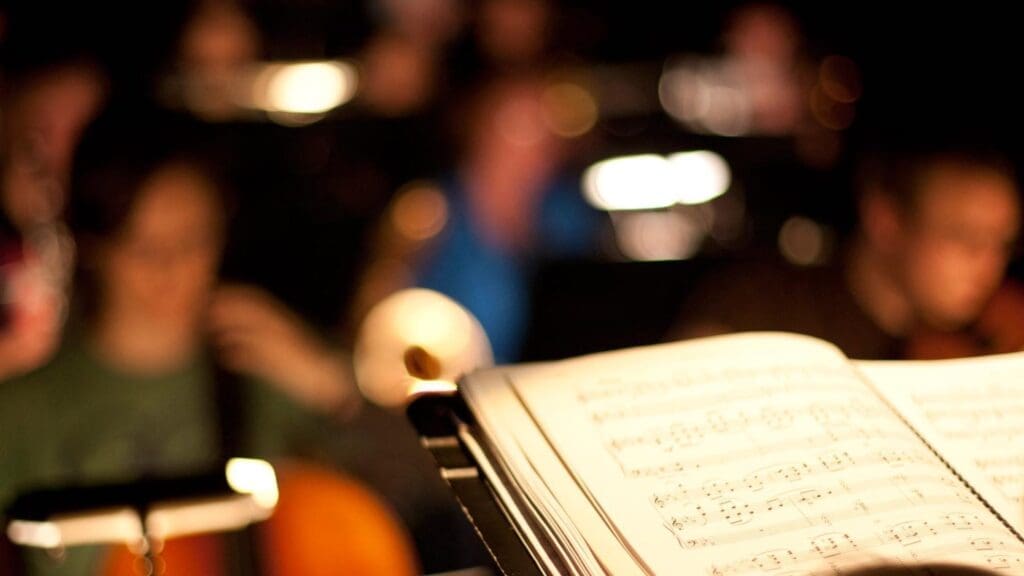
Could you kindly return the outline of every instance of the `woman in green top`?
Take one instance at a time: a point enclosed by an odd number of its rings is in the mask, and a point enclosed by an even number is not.
[[[182,474],[211,467],[229,451],[270,458],[314,451],[315,439],[325,431],[326,415],[348,413],[359,401],[343,362],[270,297],[248,287],[217,287],[217,272],[223,244],[226,209],[216,174],[183,136],[182,120],[173,123],[107,115],[87,129],[75,158],[70,190],[68,223],[77,244],[76,315],[57,354],[42,368],[0,385],[0,511],[21,491],[40,486],[128,481],[146,475]],[[30,553],[30,573],[94,574],[96,554],[70,550],[61,562]],[[212,359],[245,376],[229,406],[218,400]]]

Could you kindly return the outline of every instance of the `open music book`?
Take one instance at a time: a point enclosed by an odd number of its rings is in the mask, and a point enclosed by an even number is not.
[[[959,563],[1024,575],[1024,354],[941,362],[853,362],[827,342],[789,334],[757,332],[599,354],[564,361],[488,369],[468,375],[460,384],[460,394],[477,422],[459,427],[460,440],[471,453],[543,574],[840,574],[853,567],[878,564]]]

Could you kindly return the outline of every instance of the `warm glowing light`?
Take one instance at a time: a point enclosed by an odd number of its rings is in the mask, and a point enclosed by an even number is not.
[[[228,461],[225,470],[225,475],[229,486],[238,493],[251,495],[254,502],[261,507],[271,509],[275,507],[279,496],[276,475],[272,466],[267,462],[262,460],[241,458],[234,458]]]
[[[14,520],[9,523],[7,531],[8,538],[14,543],[19,545],[43,548],[58,548],[62,543],[61,533],[58,526],[52,522],[37,522]]]
[[[741,88],[725,85],[714,85],[704,88],[703,98],[711,104],[707,106],[707,110],[700,119],[700,125],[708,132],[723,136],[736,137],[745,135],[750,132],[754,113],[752,104],[748,95]]]
[[[453,382],[436,380],[422,380],[414,379],[410,384],[409,391],[409,395],[449,394],[457,391],[457,386]]]
[[[671,165],[665,157],[652,154],[646,154],[608,159],[595,164],[586,170],[583,176],[583,190],[587,201],[597,208],[607,210],[638,210],[664,208],[677,203],[679,192],[673,185]]]
[[[271,112],[290,114],[315,115],[329,111],[347,102],[354,96],[358,82],[355,69],[351,64],[340,61],[324,61],[267,65],[258,73],[254,88],[253,99],[258,108]]]
[[[448,203],[440,189],[433,183],[418,182],[409,185],[399,192],[390,209],[390,217],[393,227],[403,238],[413,241],[422,241],[430,239],[440,233],[448,221]]]
[[[685,214],[674,211],[639,212],[620,215],[614,222],[617,242],[624,256],[632,260],[645,261],[678,260],[690,258],[697,252],[704,237],[704,232],[699,225]]]
[[[668,157],[650,154],[612,158],[596,163],[585,171],[582,184],[584,196],[590,204],[597,208],[610,211],[649,210],[664,208],[677,204],[695,205],[707,202],[725,193],[731,184],[731,172],[727,163],[720,155],[710,151],[693,151],[674,154]]]
[[[557,135],[568,138],[580,136],[590,131],[596,124],[598,117],[598,107],[595,98],[584,88],[576,84],[568,82],[562,82],[550,86],[544,91],[543,98],[547,114],[547,119],[550,129]]]
[[[731,172],[727,162],[719,155],[710,151],[693,151],[674,154],[668,157],[673,169],[674,176],[680,183],[678,203],[691,205],[705,203],[724,194],[728,189],[731,183]]]
[[[453,383],[462,375],[474,369],[490,365],[493,358],[487,337],[479,323],[469,312],[442,294],[427,289],[409,289],[393,294],[376,305],[367,316],[360,329],[354,350],[353,361],[357,383],[365,396],[377,404],[391,407],[404,405],[412,385],[417,381],[407,370],[406,355],[410,348],[419,347],[437,363],[435,380]]]
[[[786,220],[778,233],[778,246],[781,253],[789,262],[801,266],[810,266],[820,264],[826,261],[831,249],[831,233],[819,223],[805,217],[793,216]]]
[[[79,514],[57,516],[45,521],[35,521],[13,520],[8,524],[7,534],[11,541],[24,546],[51,548],[89,544],[134,542],[142,538],[142,526],[138,514],[129,508],[118,508]]]
[[[262,460],[236,458],[229,461],[225,469],[225,477],[228,484],[236,493],[224,497],[206,498],[163,503],[152,506],[146,515],[145,526],[149,535],[164,538],[196,533],[213,532],[236,529],[269,517],[278,501],[278,488],[273,466]],[[130,508],[115,508],[76,514],[57,515],[44,521],[11,520],[7,528],[8,538],[20,545],[46,548],[107,543],[137,543],[143,539],[143,524],[138,513]]]
[[[267,508],[257,503],[255,497],[247,494],[211,499],[186,501],[154,507],[146,517],[146,526],[149,534],[162,539],[166,539],[188,535],[236,530],[270,517],[274,507]]]
[[[754,114],[753,103],[747,89],[731,68],[713,60],[704,60],[692,58],[683,58],[668,62],[659,81],[659,100],[664,110],[672,117],[694,131],[725,136],[741,136],[751,132]]]

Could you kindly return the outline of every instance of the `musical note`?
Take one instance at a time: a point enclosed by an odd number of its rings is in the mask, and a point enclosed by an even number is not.
[[[835,430],[803,435],[796,438],[783,438],[776,442],[764,442],[713,454],[702,453],[698,456],[694,451],[685,449],[669,450],[648,446],[646,450],[637,450],[630,452],[623,450],[609,452],[623,470],[624,475],[634,478],[658,477],[685,472],[691,472],[704,468],[750,459],[766,453],[793,451],[867,441],[879,441],[891,436],[891,432],[883,428],[871,429],[864,428],[850,433],[847,437],[838,442]],[[819,464],[830,472],[837,472],[855,465],[848,451],[840,449],[823,453],[819,458]],[[861,459],[861,466],[881,461],[880,450],[876,456]],[[916,457],[922,462],[934,461],[922,452]],[[677,458],[676,453],[696,455],[692,458]],[[889,455],[890,461],[896,461],[896,455]],[[669,459],[655,460],[658,456]]]
[[[662,509],[677,502],[682,502],[687,500],[691,492],[681,484],[676,484],[675,486],[653,492],[650,496],[650,500],[656,508]]]
[[[734,493],[735,489],[730,481],[726,480],[713,479],[703,483],[702,488],[703,493],[707,498],[716,499],[720,498],[725,495]]]
[[[692,503],[688,503],[681,507],[678,512],[670,515],[668,524],[674,532],[679,532],[688,531],[690,528],[704,526],[708,523],[708,514],[700,504]]]
[[[841,382],[849,379],[848,369],[831,366],[822,366],[805,371],[788,367],[746,369],[742,368],[695,370],[673,374],[670,378],[638,378],[632,375],[629,379],[619,378],[597,378],[575,389],[575,397],[581,404],[614,403],[650,396],[684,396],[688,393],[703,406],[733,403],[737,401],[792,394],[817,390],[831,382]],[[707,390],[707,382],[729,382],[733,385],[728,392]]]
[[[930,536],[934,536],[939,533],[925,521],[907,521],[892,526],[884,531],[885,537],[905,547],[921,543],[923,538]]]
[[[686,537],[682,534],[677,532],[676,535],[679,546],[684,549],[689,550],[699,548],[713,547],[717,545],[717,542],[713,539],[705,537],[695,538],[690,538]]]
[[[918,463],[929,457],[921,452],[912,452],[905,449],[889,449],[878,452],[880,459],[891,467],[898,468],[903,467],[909,464]]]
[[[1011,357],[996,357],[990,359],[941,363],[913,367],[913,377],[906,377],[902,370],[881,366],[869,374],[878,388],[958,469],[967,470],[969,475],[977,474],[981,483],[986,481],[995,489],[988,493],[988,487],[980,486],[986,498],[1005,516],[1014,521],[1024,516],[1024,452],[1012,449],[1024,435],[1024,405],[1019,368]]]
[[[859,550],[852,537],[848,533],[835,532],[819,535],[811,540],[811,547],[823,558],[832,558],[836,556],[853,552]]]
[[[1004,541],[995,539],[988,537],[983,538],[973,538],[969,540],[969,544],[974,550],[981,551],[990,551],[999,548],[1005,547],[1006,545]]]
[[[826,355],[752,355],[740,346],[729,355],[735,365],[723,370],[720,356],[712,368],[699,355],[633,363],[603,362],[598,370],[579,369],[580,363],[561,365],[556,383],[540,378],[511,382],[524,405],[591,502],[600,504],[602,519],[658,573],[675,573],[691,559],[696,572],[724,574],[759,573],[819,573],[824,566],[838,567],[865,557],[912,561],[915,554],[951,550],[982,565],[987,557],[1024,555],[1024,547],[849,365]],[[1009,425],[1010,418],[999,418],[996,424]]]
[[[798,556],[790,549],[775,549],[764,552],[758,554],[753,557],[750,563],[758,569],[766,571],[772,571],[794,565],[798,562]]]
[[[1024,567],[1024,559],[1021,555],[1007,554],[996,554],[985,557],[990,568],[997,570],[1005,570]]]
[[[915,503],[927,502],[927,497],[923,491],[919,479],[912,479],[904,474],[898,474],[890,477],[891,485],[898,490],[904,495],[908,502]]]
[[[614,452],[619,453],[630,449],[641,448],[649,448],[669,453],[678,451],[683,448],[699,444],[705,434],[704,426],[691,426],[683,424],[675,424],[666,429],[653,429],[641,434],[620,436],[611,438],[607,443],[608,447]]]
[[[970,530],[985,526],[985,524],[977,514],[954,513],[945,515],[943,519],[947,525],[956,530]]]
[[[791,548],[773,548],[736,561],[714,566],[710,572],[717,575],[738,574],[754,571],[771,573],[783,569],[791,569],[799,566],[805,559],[796,551]]]
[[[856,463],[850,455],[848,451],[833,451],[819,455],[818,459],[822,466],[828,470],[833,472],[840,471],[855,465]]]
[[[752,491],[759,491],[765,488],[765,484],[771,484],[779,482],[796,482],[815,472],[808,463],[802,462],[801,463],[785,464],[760,469],[744,476],[744,484]]]
[[[734,526],[750,523],[753,518],[754,512],[749,505],[741,501],[730,499],[726,499],[719,502],[719,512],[727,523]]]

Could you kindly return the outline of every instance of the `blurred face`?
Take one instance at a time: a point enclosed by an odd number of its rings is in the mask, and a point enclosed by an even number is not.
[[[734,15],[731,23],[725,34],[726,50],[737,57],[752,60],[764,60],[783,65],[790,65],[796,57],[799,49],[800,31],[792,15],[784,8],[780,6],[755,4],[742,7]]]
[[[471,160],[496,182],[516,183],[523,193],[538,192],[542,190],[530,190],[532,183],[546,181],[556,169],[561,158],[563,142],[552,132],[549,117],[551,113],[545,105],[541,84],[529,81],[515,81],[496,85],[483,101],[479,115],[475,120],[472,155]],[[486,193],[491,189],[479,191]]]
[[[902,223],[902,275],[905,289],[920,318],[934,327],[950,329],[965,325],[975,319],[1001,282],[1019,231],[1020,210],[1013,182],[998,172],[981,168],[945,165],[932,168],[921,181],[916,209]]]
[[[102,250],[100,269],[102,295],[101,306],[140,317],[146,321],[160,324],[195,321],[202,313],[214,281],[221,251],[221,233],[222,223],[212,184],[197,171],[182,165],[170,165],[158,170],[143,184],[143,188],[123,231]]]

